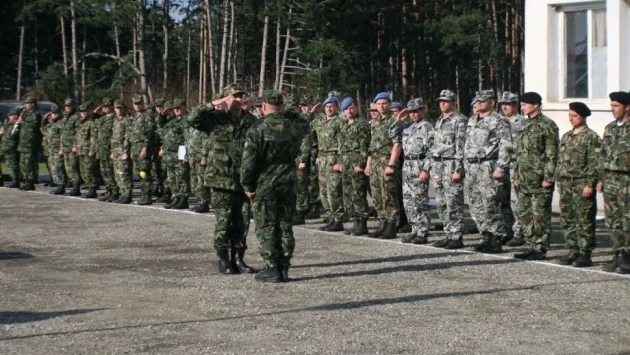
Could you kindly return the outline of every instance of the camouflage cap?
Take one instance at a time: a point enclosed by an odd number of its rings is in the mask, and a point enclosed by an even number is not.
[[[155,101],[155,106],[165,106],[165,100],[164,98],[160,98]]]
[[[450,101],[455,101],[457,100],[457,96],[453,91],[446,89],[447,90],[442,90],[440,93],[440,95],[437,100],[439,101],[443,100]]]
[[[80,112],[87,111],[88,111],[90,106],[89,103],[84,103],[79,106],[79,110]]]
[[[34,103],[32,104],[36,103],[36,101],[33,97],[29,96],[27,96],[23,101],[23,103]]]
[[[243,100],[245,101],[243,102],[246,102],[250,100],[251,98],[252,97],[248,94],[244,94]]]
[[[502,95],[501,99],[497,102],[502,103],[518,103],[518,95],[510,92],[504,92]]]
[[[61,108],[57,105],[53,105],[50,110],[50,112],[57,114],[61,114],[62,112]]]
[[[137,95],[135,96],[134,96],[132,101],[133,101],[134,105],[135,104],[143,103],[144,101],[143,95]]]
[[[67,98],[64,102],[64,106],[74,106],[74,101],[73,99]]]
[[[233,96],[236,95],[241,94],[245,94],[245,92],[241,89],[234,83],[230,84],[228,84],[223,90],[223,97]]]
[[[295,98],[292,94],[289,94],[285,96],[284,101],[286,106],[295,106],[299,105]]]
[[[477,91],[476,94],[475,99],[479,102],[484,102],[491,99],[496,98],[496,96],[494,90],[480,90],[482,91]]]
[[[424,104],[422,99],[420,98],[416,98],[409,101],[408,101],[406,109],[408,110],[406,111],[415,111],[424,108]]]
[[[301,105],[308,105],[313,103],[314,101],[313,97],[310,95],[302,95],[302,98],[301,96],[300,100]]]
[[[258,96],[255,100],[254,106],[257,107],[263,106],[262,105],[263,101],[263,97],[261,95],[259,98]]]
[[[368,111],[377,111],[376,105],[375,103],[371,103],[368,109]]]
[[[9,110],[8,115],[19,115],[22,110],[22,107],[16,106],[14,106]]]
[[[186,103],[186,101],[182,99],[174,99],[171,104],[170,107],[173,108],[177,108],[185,105]]]
[[[279,106],[283,105],[284,101],[284,96],[282,92],[275,90],[266,90],[263,94],[263,102],[275,106]]]
[[[212,95],[212,101],[223,98],[223,97],[220,93],[216,93]]]
[[[121,100],[116,100],[114,103],[115,108],[125,108],[124,102]]]

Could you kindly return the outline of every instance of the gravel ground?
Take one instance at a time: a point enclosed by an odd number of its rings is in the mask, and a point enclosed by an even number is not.
[[[316,222],[295,229],[297,247],[289,284],[260,284],[250,275],[218,276],[212,244],[213,216],[143,207],[116,205],[43,194],[44,189],[29,193],[1,188],[0,193],[0,354],[253,354],[378,354],[630,354],[630,277],[600,272],[598,266],[584,270],[556,266],[553,262],[515,262],[508,253],[493,257],[465,251],[448,251],[425,246],[402,245],[398,240],[382,241],[318,232]],[[262,266],[252,228],[249,235],[248,262],[258,268]],[[610,259],[606,235],[598,234],[601,247],[596,252],[597,262]],[[561,237],[554,235],[552,259],[564,254]],[[480,236],[467,235],[466,244],[473,245]]]

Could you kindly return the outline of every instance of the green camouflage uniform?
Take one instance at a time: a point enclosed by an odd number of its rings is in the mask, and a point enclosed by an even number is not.
[[[555,173],[555,181],[557,181],[560,192],[561,219],[566,247],[570,252],[590,255],[595,246],[595,219],[597,210],[595,189],[599,178],[599,161],[601,154],[601,138],[590,128],[586,127],[580,132],[574,135],[572,130],[563,135],[559,144],[558,163]],[[584,187],[591,187],[594,191],[590,198],[583,197],[583,191]]]
[[[396,123],[396,115],[391,112],[381,115],[372,122],[371,127],[371,133],[369,149],[370,161],[370,189],[373,203],[378,214],[378,218],[392,224],[397,224],[400,216],[400,209],[398,191],[398,186],[400,171],[397,169],[393,175],[386,176],[385,171],[388,165],[394,144],[402,144],[402,131],[397,134],[392,134],[392,128]]]
[[[517,156],[513,168],[514,174],[513,178],[518,194],[518,216],[525,240],[530,247],[544,253],[548,250],[551,236],[551,205],[553,193],[553,188],[542,188],[542,181],[553,182],[557,163],[558,139],[558,128],[555,122],[541,113],[538,117],[525,119],[517,138],[516,146]]]
[[[257,193],[252,202],[256,231],[256,235],[260,245],[259,251],[268,267],[289,266],[293,253],[295,245],[292,228],[292,224],[295,202],[296,160],[301,140],[307,133],[309,129],[308,121],[290,113],[273,113],[265,116],[264,120],[253,126],[248,132],[243,152],[243,161],[241,167],[241,182],[245,191]],[[274,103],[282,103],[282,94],[277,92],[276,97],[269,98],[272,94],[266,92],[265,100],[278,100]],[[284,115],[294,117],[296,119],[289,119]]]
[[[26,180],[36,181],[38,179],[37,172],[37,153],[41,146],[41,132],[40,130],[42,118],[36,108],[31,111],[23,111],[22,116],[23,122],[18,125],[20,125],[19,132],[18,152],[20,153],[20,170],[23,178]]]
[[[162,161],[167,170],[168,182],[168,186],[172,192],[173,197],[181,196],[187,198],[189,189],[188,169],[188,165],[178,158],[179,147],[185,145],[185,135],[188,128],[186,116],[184,115],[180,117],[174,116],[166,116],[161,113],[158,117],[158,126],[161,133],[162,143]]]
[[[115,113],[112,112],[106,115],[104,113],[100,118],[94,121],[96,133],[95,140],[96,158],[99,161],[101,174],[105,185],[106,190],[110,191],[116,194],[120,192],[116,182],[113,161],[111,158],[111,139],[115,117]],[[104,100],[104,104],[111,105],[113,102]]]
[[[320,197],[328,218],[341,221],[343,217],[343,194],[341,172],[333,172],[333,166],[338,163],[341,163],[339,152],[340,136],[344,121],[338,116],[329,119],[324,115],[319,114],[311,122],[311,127],[317,133],[318,149],[317,157],[319,160],[318,164],[319,178],[318,176]]]
[[[618,126],[617,121],[613,121],[604,128],[603,141],[601,160],[603,191],[606,215],[606,223],[611,235],[613,243],[613,251],[618,252],[630,253],[630,121]]]
[[[135,116],[131,119],[131,123],[127,132],[131,145],[131,155],[133,162],[134,168],[138,173],[141,183],[140,189],[143,194],[150,194],[153,189],[152,162],[154,146],[155,123],[151,110],[146,110],[142,112],[136,112]],[[140,154],[143,148],[146,148],[146,152],[145,157],[141,157]],[[139,102],[141,97],[137,97],[134,101]]]
[[[187,126],[185,134],[186,158],[190,167],[190,187],[196,198],[199,204],[206,202],[209,202],[207,190],[205,186],[205,182],[207,165],[203,167],[202,162],[205,164],[207,161],[207,151],[204,149],[208,148],[206,140],[209,140],[209,134],[189,126]]]
[[[61,144],[61,139],[63,128],[62,114],[61,109],[57,106],[53,106],[52,112],[58,114],[57,118],[52,119],[46,126],[45,140],[46,142],[48,163],[53,181],[56,184],[65,186],[67,182],[66,174],[63,157],[58,155],[59,148]]]
[[[95,176],[96,164],[95,156],[91,157],[90,158],[89,153],[95,153],[96,147],[96,124],[93,119],[92,115],[88,115],[85,119],[81,118],[76,128],[76,134],[74,146],[79,159],[80,167],[80,173],[85,185],[89,189],[96,189],[96,180]],[[81,109],[88,109],[82,105]]]
[[[70,112],[64,111],[62,121],[61,143],[59,148],[63,154],[64,165],[68,178],[68,185],[73,184],[80,184],[79,165],[79,161],[78,154],[72,151],[76,136],[76,129],[80,119],[79,115],[74,110],[68,111]],[[71,100],[66,100],[66,105],[72,105]]]
[[[250,202],[244,193],[240,181],[240,169],[245,136],[249,128],[259,121],[251,114],[244,112],[241,117],[236,117],[228,110],[215,110],[210,104],[194,110],[189,117],[189,125],[208,134],[214,133],[214,139],[211,158],[206,168],[206,184],[212,188],[212,205],[215,210],[216,222],[214,236],[214,246],[219,255],[222,251],[230,250],[230,247],[237,249],[246,249],[246,237],[249,226],[251,210]]]
[[[110,144],[110,148],[113,156],[113,166],[116,183],[118,190],[122,196],[130,198],[132,191],[132,165],[130,155],[131,146],[129,138],[131,119],[128,115],[120,116],[115,115],[113,122]],[[118,99],[115,103],[115,107],[125,107]],[[127,159],[123,160],[120,158],[127,153]]]
[[[342,130],[340,136],[340,152],[342,168],[342,177],[344,205],[348,209],[344,212],[350,217],[356,219],[368,219],[367,186],[367,178],[363,172],[358,173],[353,170],[357,167],[365,169],[367,161],[370,139],[370,126],[365,118],[357,117],[356,119],[344,121],[341,126]]]
[[[304,169],[298,169],[296,180],[297,193],[296,202],[296,209],[301,212],[305,213],[309,209],[310,205],[319,201],[319,188],[317,176],[317,166],[314,161],[317,155],[317,138],[316,133],[313,129],[309,127],[309,133],[301,140],[300,153],[297,159],[297,164],[304,163],[305,165]],[[311,115],[303,115],[303,118],[308,120],[314,117]]]
[[[1,132],[2,131],[1,139],[2,139],[0,151],[4,157],[9,169],[9,174],[13,182],[18,182],[20,177],[19,164],[19,153],[17,149],[19,138],[19,125],[14,131],[15,124],[10,122],[8,119],[2,124]],[[13,114],[17,116],[20,111],[16,108],[9,110],[9,115]]]

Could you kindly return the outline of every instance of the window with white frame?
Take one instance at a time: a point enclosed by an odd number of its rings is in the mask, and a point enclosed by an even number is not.
[[[563,46],[562,65],[563,88],[562,97],[568,99],[572,98],[593,99],[605,99],[607,95],[607,49],[606,26],[606,13],[605,4],[586,7],[562,7],[562,21],[560,22],[562,37],[564,41]]]

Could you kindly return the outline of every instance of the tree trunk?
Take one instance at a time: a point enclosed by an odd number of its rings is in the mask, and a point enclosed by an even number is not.
[[[77,56],[77,46],[76,23],[75,0],[70,0],[71,26],[71,44],[72,58],[73,76],[74,98],[77,103],[81,101],[81,97],[79,95],[78,59]]]
[[[66,97],[70,97],[69,72],[68,63],[67,44],[65,30],[65,25],[64,14],[63,11],[60,15],[60,26],[62,45],[62,54],[64,77],[64,85]],[[121,55],[118,53],[119,57]]]
[[[164,42],[163,65],[163,97],[167,97],[168,77],[168,61],[169,39],[168,25],[169,13],[169,0],[163,0],[163,32]]]
[[[277,91],[278,90],[282,91],[284,79],[284,76],[286,64],[291,38],[290,28],[292,12],[292,8],[290,6],[289,11],[289,13],[287,27],[285,42],[285,44],[282,61],[280,72],[279,82]]]
[[[276,69],[274,85],[273,89],[277,91],[279,86],[280,70],[280,51],[281,51],[280,47],[281,45],[280,20],[278,17],[277,21],[276,36]]]
[[[206,83],[205,74],[206,61],[205,60],[205,44],[206,42],[205,37],[206,33],[205,28],[204,14],[202,12],[201,19],[199,22],[200,25],[199,36],[200,41],[199,46],[199,71],[198,94],[198,101],[200,104],[203,102],[204,94],[204,88]]]
[[[226,76],[226,82],[235,82],[234,78],[229,78],[231,73],[232,67],[235,63],[234,59],[232,58],[234,42],[235,27],[235,23],[234,18],[235,18],[234,9],[234,5],[233,1],[230,1],[230,11],[231,15],[230,22],[230,35],[228,47],[227,61]],[[235,49],[233,53],[236,53]]]
[[[146,59],[144,49],[144,30],[145,26],[144,7],[144,0],[137,0],[137,12],[136,16],[137,20],[137,44],[139,67],[141,74],[140,73],[141,91],[146,103],[153,99],[149,96],[151,96],[149,92],[146,69]]]
[[[403,6],[402,17],[403,26],[401,36],[401,51],[400,55],[401,63],[401,73],[402,95],[402,100],[409,100],[408,81],[408,71],[407,54],[406,37],[407,15],[407,6]]]
[[[189,0],[187,9],[188,29],[188,39],[187,54],[186,58],[187,62],[186,71],[186,89],[185,87],[186,95],[186,102],[190,104],[190,88],[191,66],[191,52],[192,30],[192,26],[190,20],[190,9],[192,1],[193,0]]]
[[[38,34],[37,30],[38,26],[37,20],[37,16],[38,15],[34,14],[33,24],[34,44],[34,74],[35,83],[37,84],[39,80],[40,73],[39,68],[39,53]]]
[[[234,32],[234,39],[233,60],[232,71],[233,69],[232,78],[232,82],[237,83],[239,82],[237,74],[238,74],[237,69],[237,64],[239,56],[238,55],[238,50],[239,46],[238,39],[238,27],[235,27]],[[241,67],[242,69],[242,64]]]
[[[116,55],[121,58],[121,53],[119,37],[118,28],[118,27],[115,21],[114,24],[114,36],[116,51]],[[124,99],[123,79],[122,66],[119,62],[118,66],[119,68],[119,73],[118,77],[119,77],[120,99]]]
[[[221,90],[224,86],[225,80],[226,65],[227,55],[227,46],[228,24],[228,2],[227,0],[224,2],[223,25],[223,32],[221,50],[221,58],[219,76],[219,87]]]
[[[87,53],[86,49],[87,35],[87,29],[85,24],[83,29],[84,33],[82,47],[82,54],[81,75],[81,98],[84,99],[86,98],[85,92],[86,84],[86,65],[85,54]]]
[[[262,96],[264,90],[265,76],[266,53],[267,53],[268,30],[269,22],[269,16],[265,16],[264,22],[263,35],[263,41],[262,45],[261,54],[260,74],[259,81],[258,96]]]
[[[138,49],[137,44],[137,28],[135,23],[133,27],[132,50],[133,54],[132,57],[133,58],[132,62],[134,67],[137,68],[138,66],[138,52],[137,54]],[[135,90],[137,90],[138,84],[137,76],[134,76],[134,93],[135,95]]]
[[[211,87],[212,94],[216,94],[218,91],[216,85],[216,77],[214,59],[215,58],[214,54],[213,37],[212,26],[210,5],[209,0],[205,0],[205,6],[207,26],[208,37],[209,55],[209,64]]]
[[[22,72],[23,58],[24,49],[25,35],[25,22],[23,21],[20,31],[20,41],[18,59],[17,77],[16,94],[16,100],[21,101]]]

